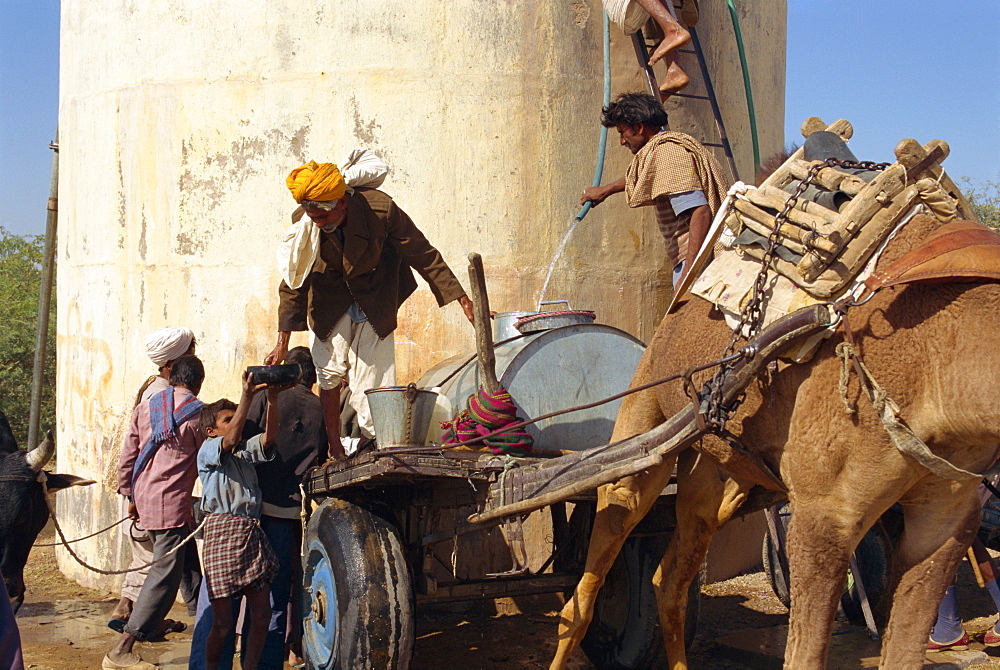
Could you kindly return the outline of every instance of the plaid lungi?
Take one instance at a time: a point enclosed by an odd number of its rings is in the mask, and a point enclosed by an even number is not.
[[[203,532],[204,544],[202,565],[210,600],[237,595],[245,589],[257,590],[267,587],[278,571],[278,560],[266,536],[260,526],[259,520],[244,516],[221,513],[208,514]]]

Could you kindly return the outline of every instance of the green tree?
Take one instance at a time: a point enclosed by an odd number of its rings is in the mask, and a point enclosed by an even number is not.
[[[34,360],[36,327],[44,243],[44,237],[40,235],[16,235],[0,226],[0,410],[7,416],[19,445],[31,448],[26,443],[29,422],[31,387]],[[55,424],[55,301],[53,293],[50,316],[46,362],[44,372],[40,424],[43,430]]]
[[[1000,178],[993,179],[979,183],[975,183],[969,177],[964,177],[960,180],[964,183],[961,188],[963,192],[976,214],[980,222],[992,228],[1000,230]]]

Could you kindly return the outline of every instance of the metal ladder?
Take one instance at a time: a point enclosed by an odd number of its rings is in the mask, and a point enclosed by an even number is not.
[[[677,53],[692,54],[696,56],[707,96],[687,93],[673,93],[669,95],[683,98],[709,101],[721,143],[701,142],[705,146],[721,148],[726,156],[734,183],[740,179],[718,102],[696,29],[690,26],[685,26],[691,36],[690,48],[676,49]],[[648,48],[641,29],[632,35],[633,46],[640,66],[645,76],[647,84],[654,98],[660,99],[661,94],[652,67],[648,65],[649,55]]]

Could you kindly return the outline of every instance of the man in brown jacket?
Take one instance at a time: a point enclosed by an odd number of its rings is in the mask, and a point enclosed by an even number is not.
[[[347,457],[340,438],[340,388],[346,375],[351,393],[351,402],[364,438],[375,438],[364,390],[395,384],[393,333],[397,325],[397,310],[418,286],[411,270],[416,270],[428,283],[440,307],[457,300],[469,321],[473,322],[473,305],[438,251],[388,195],[378,190],[359,188],[350,194],[336,165],[311,162],[292,171],[285,183],[307,218],[303,225],[319,228],[318,251],[314,258],[305,253],[305,263],[311,263],[311,270],[304,273],[301,285],[293,287],[283,280],[279,288],[278,341],[273,351],[265,358],[265,364],[280,363],[286,357],[291,331],[310,330],[310,347],[315,364],[330,452],[332,458]]]

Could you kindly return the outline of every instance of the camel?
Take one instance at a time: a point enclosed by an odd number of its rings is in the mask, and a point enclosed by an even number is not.
[[[735,513],[754,484],[776,489],[774,473],[785,483],[794,511],[786,545],[791,574],[790,623],[784,663],[786,668],[825,667],[833,622],[853,549],[881,514],[898,501],[904,509],[905,528],[897,553],[890,614],[881,654],[880,668],[921,668],[938,601],[978,527],[977,479],[956,481],[939,478],[895,448],[853,373],[846,394],[858,411],[848,415],[838,388],[842,363],[834,351],[846,336],[840,327],[807,364],[779,364],[748,388],[745,401],[726,427],[757,456],[750,457],[713,436],[657,467],[601,487],[584,575],[560,615],[558,648],[550,668],[561,668],[587,631],[597,593],[627,536],[653,505],[677,466],[677,527],[653,580],[670,668],[687,668],[683,630],[688,588],[706,554],[713,533]],[[867,367],[901,409],[900,416],[935,454],[968,471],[981,473],[998,459],[1000,445],[1000,283],[911,284],[883,290],[865,304],[850,308],[849,320]],[[634,387],[720,356],[732,333],[711,303],[692,296],[661,322],[631,382]],[[690,402],[679,383],[656,387],[628,397],[621,407],[612,440],[617,441],[652,429]],[[879,263],[880,269],[914,248],[940,223],[923,215],[908,223],[888,246]],[[712,372],[695,377],[697,389]]]

